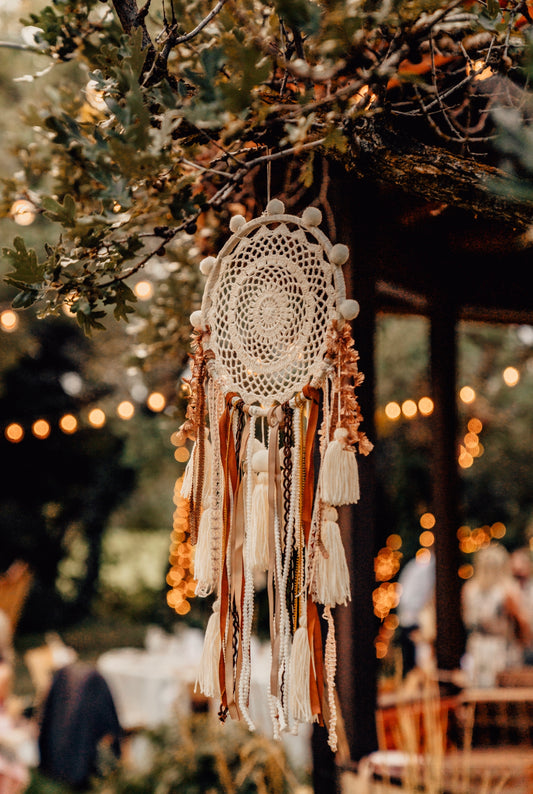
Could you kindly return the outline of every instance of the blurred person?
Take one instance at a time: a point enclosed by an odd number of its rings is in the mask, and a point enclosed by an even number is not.
[[[481,549],[475,555],[473,577],[466,581],[462,589],[462,614],[467,636],[464,662],[470,685],[482,687],[490,687],[496,684],[498,674],[504,670],[521,664],[524,644],[529,636],[529,628],[518,585],[511,575],[510,555],[502,545],[496,543]]]
[[[0,711],[4,709],[8,698],[11,692],[13,672],[13,661],[14,655],[12,641],[12,636],[11,623],[6,613],[0,609]]]
[[[529,636],[524,638],[523,659],[523,663],[529,666],[533,665],[533,566],[529,547],[522,547],[513,551],[511,555],[511,573],[518,586],[520,592],[522,607],[525,613],[528,625],[528,632]]]
[[[399,604],[397,610],[399,622],[399,640],[402,656],[402,674],[404,678],[415,668],[427,666],[428,657],[431,656],[431,644],[434,638],[435,620],[435,556],[431,554],[429,561],[421,561],[416,557],[410,560],[404,567],[398,580],[401,587]]]

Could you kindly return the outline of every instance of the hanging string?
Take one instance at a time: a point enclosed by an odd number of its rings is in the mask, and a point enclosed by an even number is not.
[[[272,163],[270,159],[268,159],[267,162],[267,205],[271,199],[271,171]],[[270,148],[267,148],[267,156],[270,157]]]

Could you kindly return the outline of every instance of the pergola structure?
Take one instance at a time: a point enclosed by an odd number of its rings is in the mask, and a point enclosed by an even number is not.
[[[460,607],[459,553],[455,534],[460,523],[458,489],[456,377],[457,366],[456,333],[458,320],[533,324],[533,293],[525,287],[532,248],[522,241],[528,218],[533,218],[533,207],[513,204],[485,195],[483,212],[477,207],[477,187],[470,185],[472,204],[469,208],[468,192],[455,204],[416,194],[415,190],[370,176],[339,171],[331,179],[335,188],[331,196],[337,227],[337,238],[351,246],[352,270],[346,273],[348,293],[360,302],[361,311],[354,323],[354,335],[365,380],[358,393],[368,436],[374,440],[374,343],[376,319],[380,313],[415,314],[427,317],[430,324],[430,374],[434,411],[432,415],[432,511],[436,518],[435,538],[437,609],[436,659],[439,671],[457,670],[465,646]],[[375,717],[377,687],[376,669],[367,663],[375,654],[376,619],[373,614],[371,593],[375,586],[373,559],[379,544],[376,523],[376,488],[372,455],[360,461],[361,501],[341,514],[352,583],[352,603],[336,610],[339,655],[338,688],[350,759],[355,762],[376,748]],[[328,790],[316,779],[315,791]]]

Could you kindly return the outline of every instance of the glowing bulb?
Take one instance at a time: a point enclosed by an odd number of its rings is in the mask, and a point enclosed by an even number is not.
[[[7,332],[13,332],[17,327],[19,322],[19,318],[15,312],[11,310],[4,310],[0,315],[0,325],[2,329]]]
[[[153,285],[148,281],[144,280],[137,283],[134,288],[134,291],[137,297],[141,300],[147,300],[151,298],[153,294]]]
[[[416,415],[417,411],[417,404],[413,400],[409,399],[403,402],[401,408],[402,412],[406,418],[412,418]]]
[[[388,419],[395,420],[399,418],[401,414],[401,410],[400,405],[396,402],[389,402],[385,407],[385,413]]]
[[[474,570],[473,566],[470,564],[464,564],[459,567],[458,572],[459,577],[464,580],[472,577]]]
[[[37,214],[37,209],[33,203],[25,199],[18,199],[11,205],[11,215],[16,224],[23,226],[27,226],[33,223]]]
[[[11,423],[6,427],[4,432],[6,439],[14,443],[18,443],[23,439],[24,435],[24,431],[21,425],[17,423]]]
[[[66,434],[72,434],[77,430],[78,424],[76,417],[71,414],[66,414],[59,420],[59,426],[62,431]]]
[[[127,400],[120,402],[117,408],[117,414],[121,419],[128,420],[132,418],[134,414],[135,410],[133,403]]]
[[[466,404],[470,404],[474,401],[476,397],[476,393],[474,389],[468,386],[465,386],[460,389],[459,395],[460,399]]]
[[[88,418],[90,424],[95,428],[99,428],[103,427],[106,421],[106,416],[103,410],[95,408],[90,411]]]
[[[40,439],[46,439],[50,434],[50,430],[51,430],[49,422],[43,419],[38,419],[33,423],[32,428],[32,432],[34,436]]]
[[[479,435],[483,427],[482,423],[479,419],[475,418],[471,418],[468,423],[467,427],[468,427],[469,432],[474,433]]]
[[[497,539],[500,539],[504,537],[506,533],[506,529],[505,525],[501,522],[496,522],[490,527],[490,532],[491,536]]]
[[[504,381],[506,385],[510,387],[514,387],[518,383],[520,378],[520,374],[515,367],[509,366],[503,372],[502,376]]]
[[[396,550],[400,549],[402,545],[402,538],[397,534],[392,534],[387,537],[386,544],[389,549]]]
[[[150,409],[155,412],[160,412],[165,408],[166,404],[166,400],[163,394],[159,392],[152,392],[147,399],[147,404]]]
[[[432,529],[435,525],[436,521],[435,517],[431,512],[426,512],[421,516],[419,521],[420,525],[423,529],[428,530]]]
[[[428,397],[422,397],[418,403],[418,408],[420,412],[423,416],[428,416],[433,412],[434,408],[434,404],[432,399]]]

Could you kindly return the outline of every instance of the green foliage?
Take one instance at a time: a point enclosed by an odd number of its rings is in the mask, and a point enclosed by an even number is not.
[[[437,89],[453,99],[441,144],[469,86],[454,94],[448,81],[462,82],[465,68],[476,58],[490,58],[492,68],[519,81],[530,39],[512,3],[503,8],[496,2],[459,12],[450,4],[433,0],[407,2],[343,2],[332,0],[322,5],[306,0],[276,0],[273,5],[260,0],[226,4],[216,15],[210,2],[175,3],[172,12],[153,1],[148,14],[133,15],[121,25],[111,6],[92,0],[59,0],[30,15],[28,23],[40,29],[37,44],[53,68],[42,97],[25,114],[37,141],[19,148],[23,171],[0,181],[0,211],[6,215],[16,195],[32,196],[48,248],[26,256],[8,282],[20,292],[16,306],[39,305],[41,314],[55,313],[64,304],[75,306],[79,324],[88,332],[101,326],[108,312],[125,322],[134,312],[133,292],[123,287],[174,239],[181,249],[200,226],[220,224],[226,203],[244,198],[248,208],[258,201],[251,186],[255,158],[277,148],[298,157],[306,188],[312,185],[314,147],[327,156],[347,159],[357,156],[361,125],[380,117],[380,123],[401,126],[402,115],[416,117],[427,131],[424,109]],[[532,143],[525,119],[511,108],[490,118],[502,127],[501,148],[516,178],[516,195],[530,195],[518,182],[530,169]],[[427,54],[430,47],[454,49],[454,68],[442,67],[433,78]],[[493,41],[472,50],[476,32],[481,35],[492,25]],[[465,149],[469,136],[458,126],[451,140]],[[13,256],[15,245],[4,254],[8,262]],[[432,116],[432,131],[442,120]],[[288,199],[299,192],[287,186]],[[426,71],[413,68],[427,62]]]
[[[259,735],[252,734],[240,723],[229,721],[223,726],[208,714],[194,714],[188,719],[182,718],[179,722],[147,735],[151,740],[153,756],[148,772],[136,772],[121,766],[101,783],[96,780],[94,790],[100,794],[144,794],[149,791],[156,791],[160,794],[197,794],[209,792],[220,792],[226,794],[287,794],[294,789],[296,781],[285,756],[282,745]]]

